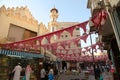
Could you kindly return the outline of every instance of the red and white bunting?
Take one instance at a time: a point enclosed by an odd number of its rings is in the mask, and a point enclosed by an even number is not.
[[[81,55],[81,52],[84,53],[87,51],[91,51],[90,50],[89,48],[86,48],[86,51],[82,51],[81,50],[79,51],[74,52],[76,51],[73,50],[65,51],[63,52],[64,54],[63,53],[62,55],[60,50],[60,52],[56,51],[58,47],[58,43],[50,43],[50,40],[52,36],[57,35],[59,39],[60,37],[60,36],[63,31],[65,31],[69,32],[72,36],[73,32],[73,31],[76,27],[81,28],[82,28],[85,33],[86,31],[86,26],[88,22],[89,21],[85,21],[85,22],[75,25],[72,26],[64,29],[60,30],[50,33],[40,36],[35,37],[30,39],[25,40],[11,43],[7,43],[3,45],[3,48],[15,50],[17,49],[22,51],[25,50],[29,51],[31,48],[34,49],[38,50],[40,46],[41,48],[42,47],[46,50],[52,50],[50,49],[55,50],[54,53],[60,56],[58,57],[67,57],[66,55],[64,56],[65,52],[66,53],[74,54],[75,53],[80,53]],[[100,12],[90,20],[94,23],[95,28],[96,27],[101,27],[99,26],[105,23],[103,22],[105,22],[107,18],[107,14],[105,10],[101,10],[101,12]],[[89,35],[90,34],[88,34],[81,36],[74,39],[68,40],[67,41],[63,41],[59,42],[59,46],[62,46],[64,50],[66,47],[66,45],[70,47],[70,43],[73,42],[74,42],[77,46],[80,39],[84,41],[85,43]],[[102,45],[98,43],[96,44],[92,44],[94,45],[90,46],[91,48],[96,49],[96,45],[99,45],[99,47],[102,51],[102,48],[100,46],[102,46]],[[48,40],[49,44],[41,44],[41,41],[44,39],[42,38],[46,38]],[[75,55],[77,54],[71,56],[76,57],[78,57]],[[73,60],[74,60],[74,58],[70,59]],[[22,43],[22,47],[21,45]],[[38,44],[39,46],[37,46]],[[77,59],[79,58],[75,58]],[[57,54],[58,53],[60,54]]]
[[[81,36],[81,40],[83,40],[86,44],[87,37],[88,39],[89,34],[88,34]]]
[[[107,12],[104,10],[99,11],[101,12],[97,12],[99,13],[90,20],[94,23],[94,26],[99,28],[100,26],[104,24],[107,18]]]
[[[73,27],[66,28],[65,31],[69,32],[71,35],[72,37],[73,35],[73,31],[75,28],[75,26],[71,26]]]
[[[86,26],[89,21],[86,21],[82,23],[77,25],[77,27],[78,27],[82,28],[85,33],[86,31]]]

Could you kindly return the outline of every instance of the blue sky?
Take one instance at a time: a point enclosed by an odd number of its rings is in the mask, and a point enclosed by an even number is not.
[[[87,9],[87,0],[1,0],[0,5],[0,6],[5,5],[7,7],[15,7],[19,6],[19,7],[23,6],[27,6],[31,12],[32,14],[35,18],[36,19],[40,22],[42,22],[46,24],[47,26],[47,22],[51,21],[50,20],[50,16],[49,18],[50,11],[54,6],[55,4],[55,6],[58,10],[59,12],[59,16],[58,21],[71,22],[82,22],[86,20],[88,20],[88,19],[90,16],[90,11],[91,10]]]
[[[55,6],[58,10],[59,14],[58,20],[56,21],[65,22],[83,22],[87,20],[88,20],[91,15],[90,16],[90,11],[91,10],[87,9],[87,1],[89,0],[0,0],[0,8],[3,4],[4,5],[7,7],[16,7],[27,6],[30,11],[35,19],[38,20],[39,23],[42,22],[47,26],[47,24],[50,20],[49,13],[50,15],[50,11],[54,6],[55,4]],[[83,46],[90,45],[89,40],[90,39],[86,40],[89,42],[86,44],[82,43],[84,44],[82,44]],[[95,40],[95,38],[93,37],[94,39],[93,40]],[[94,44],[95,41],[93,41]]]

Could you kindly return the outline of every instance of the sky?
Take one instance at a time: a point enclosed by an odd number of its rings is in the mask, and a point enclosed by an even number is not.
[[[91,15],[90,11],[91,10],[87,9],[87,1],[89,0],[0,0],[0,7],[4,5],[5,5],[6,8],[11,7],[17,7],[17,6],[19,7],[23,6],[23,7],[27,6],[27,7],[35,19],[38,20],[38,23],[43,22],[47,27],[49,20],[50,22],[50,10],[55,6],[56,9],[58,9],[59,16],[57,20],[59,22],[83,22],[87,20],[89,20],[89,18]],[[90,44],[90,40],[88,37],[87,44],[82,42],[82,46],[92,45]],[[94,37],[95,35],[92,36],[93,40],[93,43],[95,43],[95,37]]]

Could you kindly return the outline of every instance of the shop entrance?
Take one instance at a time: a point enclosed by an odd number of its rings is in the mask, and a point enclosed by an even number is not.
[[[10,74],[14,68],[18,63],[21,63],[22,70],[24,68],[26,68],[27,64],[30,64],[33,71],[32,75],[31,73],[31,77],[32,79],[30,80],[37,80],[37,79],[39,75],[39,70],[40,72],[39,67],[39,62],[40,58],[28,58],[14,57],[1,54],[0,55],[0,79],[3,80],[12,80],[13,76],[14,75],[11,76]],[[22,72],[21,75],[22,77]]]

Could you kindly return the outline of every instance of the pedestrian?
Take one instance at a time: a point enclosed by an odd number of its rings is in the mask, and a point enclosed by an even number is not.
[[[45,80],[48,80],[48,72],[49,71],[45,70],[46,71]]]
[[[57,70],[56,66],[54,66],[54,71],[53,69],[54,73],[54,76],[56,80],[58,79],[58,68]]]
[[[23,68],[21,72],[22,80],[26,80],[25,73],[25,68]]]
[[[32,70],[29,64],[28,64],[26,68],[25,75],[26,73],[26,80],[30,80],[30,75],[32,71]]]
[[[113,63],[111,61],[110,68],[110,72],[113,73],[115,72],[115,69]]]
[[[54,71],[52,67],[50,67],[49,72],[50,74],[51,72],[54,76]]]
[[[98,64],[95,66],[95,79],[97,79],[98,80],[100,77],[101,72]]]
[[[54,76],[52,71],[50,70],[49,74],[48,75],[48,80],[54,80]]]
[[[78,68],[79,73],[81,73],[82,70],[80,65]]]
[[[46,72],[43,66],[42,67],[42,68],[40,72],[41,78],[41,80],[45,80]]]
[[[49,67],[48,80],[54,80],[54,71],[52,67],[52,66]]]
[[[20,80],[20,74],[22,70],[21,65],[20,67],[20,63],[18,63],[17,67],[16,65],[12,72],[14,72],[14,75],[13,80]]]
[[[101,72],[99,80],[103,80],[103,76]]]

